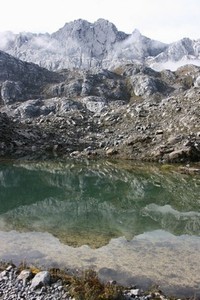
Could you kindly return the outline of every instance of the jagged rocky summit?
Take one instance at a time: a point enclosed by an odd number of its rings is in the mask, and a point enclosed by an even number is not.
[[[11,33],[1,34],[1,48],[5,51],[0,51],[0,156],[11,155],[18,157],[26,155],[35,156],[49,155],[76,156],[114,156],[120,158],[167,162],[182,162],[199,161],[200,153],[200,106],[199,102],[200,88],[200,67],[193,65],[185,65],[172,72],[166,69],[159,71],[149,67],[172,61],[179,62],[184,59],[199,59],[199,41],[193,41],[187,38],[169,45],[143,37],[137,29],[130,35],[121,32],[111,23],[100,18],[93,24],[83,20],[78,20],[66,24],[63,28],[52,34],[43,34],[21,33],[16,35]]]
[[[104,68],[112,70],[118,65],[137,62],[145,64],[157,70],[168,69],[174,69],[189,62],[200,66],[200,40],[192,40],[188,38],[184,38],[174,43],[168,44],[153,40],[144,36],[136,29],[131,34],[127,34],[118,30],[115,25],[104,19],[100,19],[93,23],[80,19],[67,23],[62,28],[52,34],[44,33],[46,34],[25,33],[14,34],[11,32],[6,32],[0,33],[0,49],[8,53],[21,60],[35,63],[50,70],[59,70],[65,68],[71,69],[76,68],[87,70],[93,68]]]

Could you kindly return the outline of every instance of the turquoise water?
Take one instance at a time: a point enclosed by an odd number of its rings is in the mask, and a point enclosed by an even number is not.
[[[109,261],[108,256],[112,253],[121,256],[121,263],[114,265],[110,260],[110,269],[121,271],[126,265],[126,271],[130,276],[131,258],[136,252],[151,260],[150,253],[154,256],[158,250],[156,261],[160,260],[159,267],[166,258],[165,250],[170,248],[174,256],[179,252],[183,255],[190,255],[191,266],[184,267],[187,272],[189,267],[195,273],[195,260],[199,259],[200,211],[200,177],[180,174],[173,169],[169,171],[164,167],[153,165],[104,161],[90,161],[86,160],[78,161],[69,160],[64,162],[48,161],[33,162],[29,161],[1,161],[0,166],[0,229],[1,235],[0,258],[21,258],[26,252],[26,258],[41,262],[49,261],[55,250],[60,254],[55,262],[63,264],[61,257],[67,261],[64,246],[68,253],[74,253],[70,260],[70,264],[93,265],[99,269],[103,268],[105,260]],[[189,275],[192,281],[188,286],[198,288],[200,284],[193,273]],[[34,251],[29,249],[26,242],[31,236],[34,241]],[[76,256],[84,249],[81,262],[76,261]],[[43,250],[39,247],[41,239],[46,243]],[[174,262],[173,268],[180,272],[177,266],[178,262]],[[50,243],[52,248],[47,257],[47,249]],[[161,280],[164,275],[160,274],[156,281]],[[143,266],[146,273],[149,263]],[[13,247],[15,255],[9,251]],[[143,241],[141,248],[137,245]],[[20,238],[24,239],[19,245]],[[156,248],[151,248],[153,243]],[[181,246],[178,251],[177,245]],[[140,267],[142,272],[142,266],[140,262]],[[192,249],[189,247],[193,243]],[[116,252],[116,246],[119,252]]]

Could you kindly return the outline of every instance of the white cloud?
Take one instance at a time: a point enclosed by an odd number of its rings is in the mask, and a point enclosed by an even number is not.
[[[13,41],[14,41],[15,37],[12,32],[8,31],[4,31],[6,32],[0,32],[0,49],[2,50],[7,49],[9,44]]]
[[[49,38],[45,36],[41,35],[42,36],[35,36],[32,40],[31,42],[34,47],[44,49],[51,51],[55,51],[54,52],[59,50],[59,45],[57,41]]]
[[[170,61],[165,62],[167,63],[156,63],[150,64],[150,67],[153,69],[157,71],[161,71],[165,69],[172,70],[170,71],[175,71],[180,67],[185,65],[190,64],[198,66],[200,66],[200,61],[195,59],[184,59],[176,62]]]

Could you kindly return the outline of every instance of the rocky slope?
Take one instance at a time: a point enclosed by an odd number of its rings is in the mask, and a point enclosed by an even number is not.
[[[0,88],[1,90],[0,101],[5,104],[9,104],[18,101],[23,101],[29,98],[31,99],[40,97],[42,86],[51,82],[59,82],[62,77],[58,74],[54,73],[40,67],[32,63],[23,62],[17,59],[2,51],[0,51]]]
[[[200,106],[199,101],[200,89],[200,67],[189,65],[179,68],[175,73],[168,70],[160,72],[155,71],[141,64],[134,64],[122,65],[110,71],[104,69],[94,70],[63,70],[57,73],[48,71],[36,65],[18,60],[7,54],[0,52],[1,71],[0,78],[1,95],[0,120],[0,142],[1,156],[11,154],[16,156],[33,155],[48,155],[92,156],[115,156],[120,158],[175,162],[180,161],[198,161],[200,156]]]
[[[135,61],[146,64],[158,70],[163,68],[174,69],[189,62],[200,65],[200,40],[192,40],[188,38],[183,38],[182,40],[169,44],[165,44],[161,42],[155,41],[142,35],[138,30],[134,30],[132,34],[127,34],[117,30],[115,25],[104,19],[100,19],[93,23],[80,19],[67,23],[63,27],[53,34],[37,34],[24,32],[17,34],[10,32],[0,33],[0,49],[24,61],[33,62],[50,70],[57,70],[65,68],[77,68],[81,69],[102,68],[112,69],[112,68],[125,63],[134,63]]]

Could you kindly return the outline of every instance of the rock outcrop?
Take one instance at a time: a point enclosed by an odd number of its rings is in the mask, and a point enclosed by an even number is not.
[[[1,92],[0,99],[4,104],[8,104],[12,103],[16,101],[21,101],[29,99],[34,98],[40,97],[43,86],[49,83],[55,82],[59,82],[61,79],[61,75],[47,70],[36,65],[32,63],[27,63],[15,58],[8,54],[0,50],[0,86]]]

